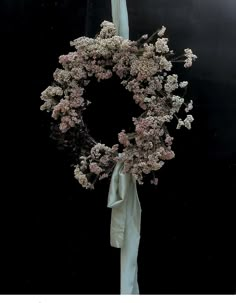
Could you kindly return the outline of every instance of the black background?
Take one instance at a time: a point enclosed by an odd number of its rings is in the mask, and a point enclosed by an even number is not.
[[[6,65],[7,71],[3,76],[7,83],[2,90],[2,117],[2,149],[7,155],[1,158],[6,166],[1,173],[8,186],[2,185],[1,222],[1,277],[0,292],[12,294],[32,293],[39,294],[119,294],[119,250],[109,247],[110,210],[106,206],[109,181],[97,184],[96,191],[90,192],[83,190],[73,178],[73,172],[66,154],[58,150],[55,143],[49,139],[49,117],[40,111],[40,94],[51,82],[53,72],[57,66],[58,56],[71,50],[69,46],[69,41],[82,35],[94,36],[99,28],[99,23],[105,19],[111,20],[110,1],[62,0],[54,1],[44,0],[6,1],[1,1],[1,36],[7,39],[2,49],[7,53],[2,58],[2,65]],[[178,70],[181,76],[190,82],[189,98],[193,98],[195,106],[193,112],[195,119],[192,131],[176,132],[175,148],[176,158],[165,165],[159,173],[160,182],[157,188],[147,185],[138,188],[142,209],[142,227],[139,260],[139,281],[141,294],[231,294],[236,292],[235,263],[235,211],[236,125],[235,121],[236,109],[235,91],[236,79],[236,4],[234,0],[144,0],[128,0],[130,27],[130,38],[135,39],[146,32],[150,34],[163,24],[167,27],[171,47],[179,51],[189,46],[200,57],[191,70]],[[117,133],[116,128],[123,128],[123,120],[118,119],[125,111],[130,112],[133,106],[122,103],[124,91],[117,92],[115,82],[93,89],[94,99],[104,103],[99,112],[99,105],[91,116],[90,127],[102,135],[99,139],[105,141]]]

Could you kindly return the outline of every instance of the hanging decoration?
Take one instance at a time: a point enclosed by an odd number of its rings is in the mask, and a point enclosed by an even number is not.
[[[176,55],[174,51],[169,48],[168,39],[165,35],[167,29],[163,26],[149,37],[145,34],[136,41],[129,40],[128,18],[126,2],[112,0],[112,14],[114,23],[106,21],[102,22],[100,31],[95,38],[81,37],[71,42],[75,50],[58,58],[62,68],[57,68],[53,74],[54,82],[42,92],[41,98],[44,102],[40,108],[50,113],[55,123],[55,127],[61,135],[60,139],[67,145],[74,145],[73,149],[78,160],[74,165],[74,175],[80,185],[87,189],[94,189],[96,182],[112,175],[108,198],[108,207],[112,207],[111,236],[111,246],[121,248],[121,294],[139,294],[137,279],[137,261],[140,232],[141,210],[136,187],[136,181],[140,184],[145,183],[144,175],[152,174],[151,184],[157,185],[158,181],[156,173],[167,161],[176,157],[172,148],[173,137],[170,133],[168,125],[175,125],[177,129],[185,127],[189,130],[194,119],[189,112],[193,106],[192,100],[187,101],[184,97],[188,85],[187,81],[180,80],[177,74],[172,72],[173,66],[182,62],[185,68],[189,68],[197,57],[188,47],[181,55]],[[99,82],[110,78],[115,75],[119,77],[121,86],[131,92],[135,103],[141,108],[142,112],[139,117],[133,117],[131,122],[132,132],[128,132],[124,129],[117,134],[117,144],[110,146],[98,142],[90,134],[83,118],[83,114],[91,103],[84,95],[91,81],[95,79]],[[76,131],[79,141],[72,140],[71,134]]]
[[[193,116],[188,114],[184,118],[178,116],[183,105],[187,114],[192,108],[192,101],[186,102],[180,93],[185,91],[188,84],[187,80],[179,82],[178,75],[170,73],[174,62],[183,62],[186,68],[191,66],[196,57],[190,49],[185,49],[183,55],[176,57],[168,45],[168,39],[163,37],[165,31],[164,27],[149,38],[145,35],[137,41],[133,41],[117,36],[114,24],[105,20],[101,25],[101,30],[95,39],[84,37],[78,38],[70,43],[77,50],[59,58],[62,68],[56,70],[53,75],[54,83],[43,91],[41,97],[44,102],[40,109],[50,112],[63,135],[76,127],[84,141],[81,151],[80,162],[75,164],[74,176],[83,187],[93,189],[96,181],[110,176],[116,163],[120,161],[124,163],[123,173],[132,173],[139,184],[143,184],[143,176],[157,171],[164,165],[165,161],[173,159],[175,155],[171,147],[173,139],[168,130],[168,123],[175,119],[178,129],[183,126],[190,129]],[[83,95],[91,80],[94,76],[99,82],[110,78],[115,74],[119,77],[123,86],[133,94],[134,101],[143,111],[139,117],[133,117],[133,133],[128,133],[124,130],[119,131],[117,144],[110,147],[96,141],[89,133],[83,119],[83,113],[91,102],[85,99]],[[118,156],[118,143],[123,149]],[[156,177],[151,181],[156,184]],[[149,43],[154,39],[155,43]]]

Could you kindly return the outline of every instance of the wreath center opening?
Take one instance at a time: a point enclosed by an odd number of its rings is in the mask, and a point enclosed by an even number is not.
[[[83,117],[91,136],[98,142],[106,144],[108,147],[118,143],[118,138],[117,134],[124,129],[128,132],[132,132],[134,127],[132,122],[132,118],[138,116],[142,113],[142,109],[134,102],[132,93],[125,89],[121,83],[121,81],[118,76],[114,75],[112,78],[98,82],[96,79],[92,79],[85,93],[85,98],[91,102],[91,103],[84,112]]]

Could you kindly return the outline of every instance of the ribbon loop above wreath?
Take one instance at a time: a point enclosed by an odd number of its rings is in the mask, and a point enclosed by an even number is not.
[[[113,23],[115,24],[118,34],[123,37],[127,39],[129,38],[129,31],[128,14],[126,0],[111,0],[112,8],[112,15]]]

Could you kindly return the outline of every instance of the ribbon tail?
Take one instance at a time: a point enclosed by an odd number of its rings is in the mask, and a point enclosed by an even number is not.
[[[137,193],[136,185],[136,181],[132,179],[132,183],[130,184],[129,193],[126,203],[126,222],[124,240],[124,244],[121,249],[121,291],[120,289],[121,294],[139,294],[138,277],[138,254],[140,238],[141,214],[141,208]]]
[[[121,259],[120,294],[139,294],[139,289],[137,279],[138,266],[137,265],[138,252],[140,237],[141,213],[141,209],[136,186],[136,182],[131,174],[122,174],[123,164],[121,163],[117,163],[112,176],[109,192],[108,201],[108,207],[112,207],[111,228],[110,232],[111,238],[111,245],[114,247],[121,248]]]

